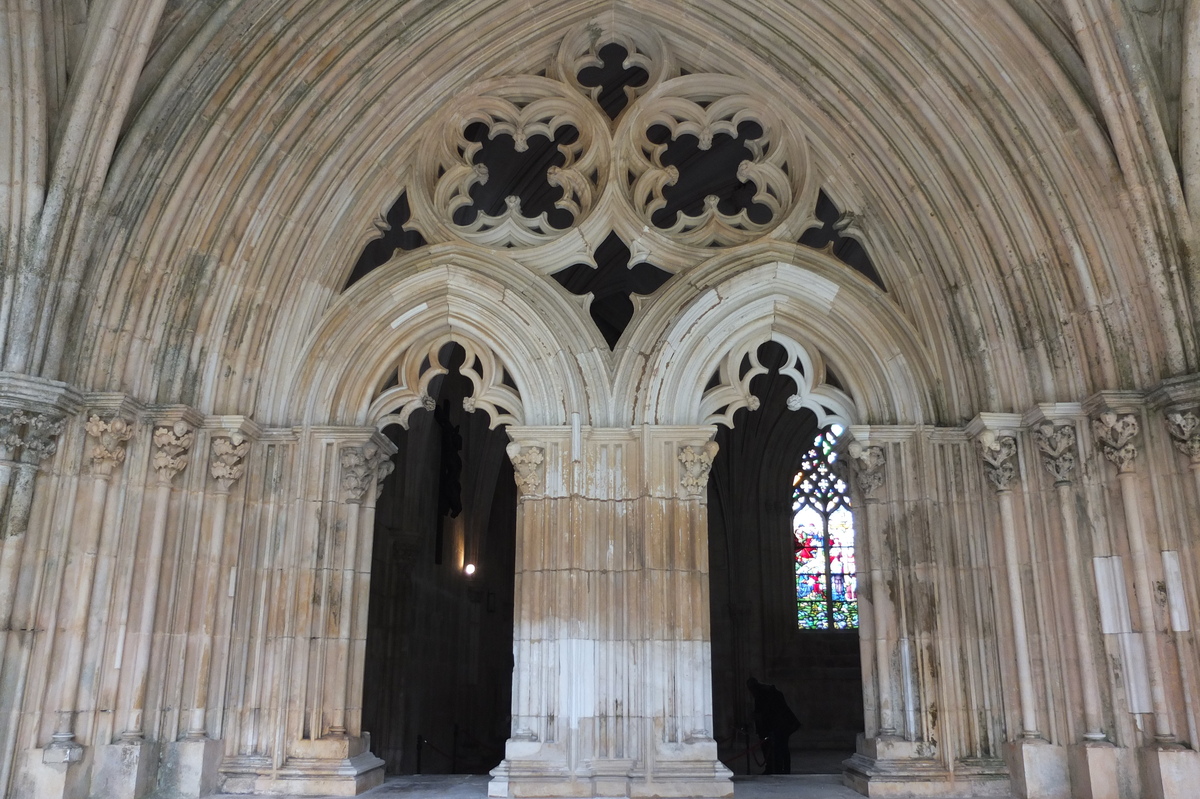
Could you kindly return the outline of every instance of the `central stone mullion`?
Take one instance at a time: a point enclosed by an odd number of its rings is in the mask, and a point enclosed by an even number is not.
[[[712,735],[711,684],[705,484],[714,449],[711,427],[647,427],[614,429],[555,427],[513,427],[509,449],[519,490],[514,647],[513,726],[504,761],[493,773],[492,796],[727,796],[732,790],[728,771],[718,763]]]

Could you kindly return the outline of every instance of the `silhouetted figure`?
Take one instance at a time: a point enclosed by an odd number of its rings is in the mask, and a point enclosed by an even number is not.
[[[791,764],[789,738],[800,726],[799,721],[788,705],[784,696],[775,686],[761,683],[753,676],[747,679],[747,686],[754,699],[753,719],[756,733],[760,739],[765,762],[763,774],[791,774]]]

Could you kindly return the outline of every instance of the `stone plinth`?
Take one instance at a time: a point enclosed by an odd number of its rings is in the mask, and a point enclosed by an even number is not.
[[[1109,743],[1081,743],[1068,748],[1068,762],[1072,791],[1072,799],[1119,799],[1117,749]]]
[[[291,754],[280,769],[274,769],[269,759],[245,758],[231,758],[221,766],[223,790],[228,793],[245,793],[294,796],[355,796],[383,783],[385,762],[371,753],[369,735],[336,737],[294,742],[289,748]]]
[[[141,799],[151,794],[156,788],[160,749],[158,743],[147,741],[113,743],[96,747],[93,762],[92,785],[92,796],[114,799]]]
[[[843,783],[866,796],[905,799],[912,797],[1011,797],[1009,782],[1002,774],[980,770],[976,773],[957,773],[949,771],[937,756],[936,747],[928,742],[914,742],[896,738],[869,738],[859,735],[855,755],[844,762]]]
[[[1010,771],[1014,796],[1020,799],[1071,799],[1071,781],[1069,776],[1066,750],[1038,738],[1007,743],[1004,748],[1006,761]]]
[[[159,778],[159,792],[162,796],[178,797],[182,799],[199,799],[217,790],[218,770],[222,753],[221,741],[204,738],[172,742],[165,745]]]
[[[1177,747],[1147,747],[1139,751],[1139,771],[1141,779],[1143,799],[1194,799],[1200,789],[1200,753]]]

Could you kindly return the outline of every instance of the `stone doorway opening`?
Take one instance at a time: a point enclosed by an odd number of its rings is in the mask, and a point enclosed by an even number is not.
[[[430,382],[426,408],[410,415],[407,430],[394,423],[382,430],[397,446],[394,472],[383,482],[377,502],[364,675],[363,729],[371,734],[371,750],[385,761],[388,774],[483,774],[500,762],[509,733],[511,704],[516,491],[503,425],[490,430],[487,413],[464,411],[464,399],[472,395],[472,382],[459,371],[466,354],[461,346],[446,344],[437,358],[449,371]]]
[[[754,727],[754,701],[746,682],[751,677],[778,688],[801,725],[790,737],[791,773],[836,773],[855,749],[855,737],[864,730],[862,674],[856,616],[847,623],[844,595],[854,593],[851,578],[840,575],[839,563],[853,556],[836,550],[825,553],[825,575],[803,591],[798,590],[797,562],[801,554],[794,525],[796,478],[822,429],[815,414],[808,409],[788,410],[788,400],[796,390],[793,380],[780,372],[788,357],[781,345],[768,343],[758,349],[758,362],[769,370],[751,380],[751,392],[761,401],[757,410],[737,410],[732,428],[720,426],[715,440],[721,446],[713,464],[708,487],[709,546],[712,630],[714,726],[721,760],[737,775],[762,774],[767,767]],[[815,609],[799,601],[830,598]],[[839,388],[836,376],[827,371],[825,380]],[[828,624],[811,618],[827,614]],[[820,537],[801,536],[809,545]]]

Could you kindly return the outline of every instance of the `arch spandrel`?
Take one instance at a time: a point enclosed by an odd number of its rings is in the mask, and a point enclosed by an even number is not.
[[[705,387],[731,354],[738,360],[757,346],[774,340],[808,361],[815,373],[806,376],[813,393],[797,392],[797,407],[811,407],[819,417],[846,423],[917,424],[934,422],[945,410],[928,350],[910,323],[872,287],[856,277],[838,281],[838,273],[818,255],[802,263],[773,261],[745,264],[699,290],[663,296],[656,343],[647,358],[644,376],[617,389],[630,388],[638,423],[695,424],[714,421],[710,414],[729,405],[723,414],[731,419],[734,411],[750,402],[749,375],[721,375],[734,380],[724,402],[715,400]],[[844,392],[825,384],[823,362],[835,368]]]
[[[281,377],[281,384],[264,386],[264,412],[289,423],[377,424],[391,410],[378,403],[390,372],[420,363],[432,348],[456,342],[481,359],[495,359],[484,371],[502,369],[510,375],[515,387],[503,385],[498,372],[487,386],[478,387],[476,400],[484,404],[514,388],[519,400],[517,408],[498,400],[504,411],[519,412],[518,418],[492,410],[493,423],[564,425],[574,411],[587,414],[588,399],[604,391],[584,374],[589,364],[574,354],[591,352],[595,344],[579,320],[581,310],[550,282],[531,280],[522,268],[504,260],[439,249],[438,253],[417,252],[395,259],[366,277],[337,299],[302,349],[295,369]],[[420,398],[421,386],[409,385],[413,396],[392,392],[398,407]]]

